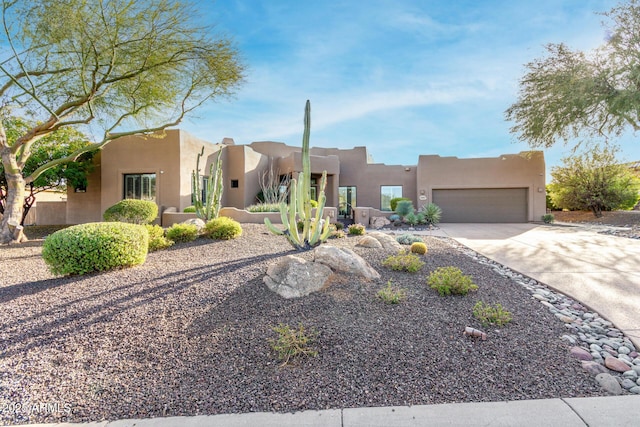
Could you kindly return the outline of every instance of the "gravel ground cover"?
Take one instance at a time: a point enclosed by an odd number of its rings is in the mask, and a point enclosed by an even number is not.
[[[296,254],[282,237],[268,234],[262,225],[245,224],[242,237],[229,241],[198,240],[149,255],[144,266],[81,277],[52,277],[41,258],[41,241],[0,248],[0,423],[72,422],[187,415],[358,407],[594,396],[606,394],[569,354],[569,346],[559,338],[567,331],[559,321],[520,286],[459,251],[447,239],[425,238],[429,251],[424,269],[417,273],[393,272],[380,265],[390,252],[356,247],[357,237],[331,240],[330,244],[352,248],[382,274],[380,281],[368,282],[337,274],[325,290],[301,299],[286,300],[269,291],[262,281],[267,266],[284,255]],[[266,340],[276,337],[271,327],[280,323],[316,329],[318,357],[299,360],[283,368]],[[453,265],[472,277],[480,290],[465,297],[441,297],[425,284],[428,273],[438,267]],[[513,314],[513,322],[501,328],[485,328],[471,315],[475,302],[500,303]],[[407,290],[407,299],[399,305],[384,304],[375,295],[388,281]],[[488,333],[486,342],[461,335],[467,325]]]
[[[556,211],[552,212],[556,221],[572,223],[576,223],[589,226],[611,226],[604,229],[597,231],[603,234],[606,234],[629,238],[640,239],[640,210],[632,210],[630,211],[617,211],[603,212],[602,217],[597,218],[589,211],[574,211],[568,212]]]

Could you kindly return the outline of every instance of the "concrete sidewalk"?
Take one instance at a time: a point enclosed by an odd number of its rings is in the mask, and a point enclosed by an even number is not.
[[[533,278],[577,300],[610,321],[640,348],[640,240],[604,235],[582,226],[541,225],[531,224],[441,224],[440,229],[431,234],[448,236],[475,251],[514,270]]]
[[[294,426],[343,427],[378,426],[382,427],[397,426],[474,426],[478,425],[531,427],[535,426],[560,427],[638,426],[640,422],[638,411],[640,404],[640,395],[633,396],[577,398],[519,401],[428,405],[406,407],[358,408],[299,412],[290,414],[270,413],[227,414],[211,416],[175,417],[78,424],[56,424],[56,426],[127,427],[221,427],[283,427]]]

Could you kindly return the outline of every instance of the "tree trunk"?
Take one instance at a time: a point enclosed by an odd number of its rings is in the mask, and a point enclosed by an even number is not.
[[[27,240],[26,236],[23,234],[21,224],[25,191],[25,182],[20,172],[14,173],[9,173],[9,171],[14,170],[15,164],[4,159],[12,155],[6,150],[2,150],[2,157],[8,188],[4,212],[0,226],[0,244],[20,243]]]

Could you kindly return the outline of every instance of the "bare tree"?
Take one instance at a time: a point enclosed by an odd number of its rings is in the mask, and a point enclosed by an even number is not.
[[[269,163],[269,168],[262,173],[259,177],[259,184],[262,195],[262,202],[266,204],[278,204],[287,200],[288,192],[290,179],[290,175],[281,175],[279,170],[273,166],[273,159],[270,158]]]
[[[2,32],[0,63],[0,96],[3,101],[0,113],[0,153],[7,183],[7,195],[4,215],[0,224],[0,244],[24,239],[19,227],[26,184],[31,183],[45,171],[59,164],[74,161],[85,152],[95,151],[118,137],[135,134],[151,134],[179,124],[187,114],[210,99],[231,95],[243,80],[244,67],[235,48],[228,39],[212,37],[210,29],[194,25],[198,18],[193,5],[186,0],[40,0],[36,2],[17,0],[1,0]],[[45,164],[25,176],[24,167],[37,141],[61,128],[88,126],[101,133],[96,142]],[[8,139],[2,119],[9,108],[25,112],[35,124],[13,139]]]

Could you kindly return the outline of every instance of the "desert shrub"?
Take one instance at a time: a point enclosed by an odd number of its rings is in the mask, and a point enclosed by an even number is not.
[[[479,288],[472,281],[471,277],[464,275],[460,269],[455,267],[450,266],[448,267],[440,267],[431,273],[428,278],[428,285],[433,289],[437,290],[441,296],[452,295],[466,295],[468,292],[477,290]]]
[[[421,207],[421,213],[424,217],[424,221],[428,224],[435,225],[439,223],[442,215],[442,211],[440,207],[434,203],[430,203]]]
[[[73,226],[57,231],[46,238],[43,244],[42,255],[44,260],[53,274],[67,275],[65,274],[80,275],[92,272],[132,266],[145,263],[148,248],[149,236],[145,227],[139,225],[117,222],[111,223],[90,223]]]
[[[228,217],[220,217],[206,222],[204,229],[204,234],[210,238],[220,240],[228,240],[236,238],[242,235],[242,228],[240,223]]]
[[[121,222],[137,224],[147,224],[154,221],[158,214],[158,207],[154,202],[150,201],[131,199],[125,199],[108,208],[103,215],[103,219],[108,222]]]
[[[554,222],[555,218],[553,214],[546,214],[542,216],[542,221],[545,223],[549,224]]]
[[[313,208],[317,208],[318,206],[318,202],[315,200],[311,199],[310,202],[311,207]]]
[[[411,201],[411,199],[402,197],[396,197],[398,198],[394,198],[390,199],[390,207],[392,211],[396,211],[397,205],[399,201]]]
[[[181,223],[179,224],[174,224],[166,230],[166,237],[172,241],[181,243],[185,242],[189,242],[195,240],[198,236],[198,227],[194,224]]]
[[[409,214],[414,212],[414,209],[412,201],[407,199],[402,200],[398,201],[395,211],[400,217],[404,218]]]
[[[424,241],[418,236],[413,235],[413,234],[406,233],[396,237],[396,241],[401,244],[404,245],[410,245],[415,242],[420,242]]]
[[[419,223],[418,217],[414,212],[410,212],[410,213],[406,215],[405,220],[409,225],[414,226],[418,224],[418,221]]]
[[[418,224],[427,224],[427,221],[425,216],[423,212],[418,212],[416,216]]]
[[[394,214],[390,215],[389,218],[388,218],[390,222],[393,222],[401,220],[400,216],[397,214]]]
[[[331,232],[330,233],[329,238],[335,239],[336,238],[345,238],[346,236],[345,232],[342,230],[336,230]]]
[[[195,206],[187,206],[189,207],[185,207],[183,210],[184,213],[196,213],[196,209]]]
[[[271,328],[277,335],[277,339],[269,339],[269,343],[272,349],[276,351],[279,360],[283,361],[283,365],[288,364],[293,357],[307,356],[315,357],[319,352],[310,346],[315,340],[317,336],[317,331],[313,330],[307,332],[301,323],[297,330],[289,326],[281,323],[277,326]]]
[[[382,265],[386,267],[390,268],[395,271],[399,271],[416,272],[420,270],[425,264],[418,256],[414,254],[401,251],[400,253],[396,255],[390,256],[383,261]]]
[[[493,306],[486,304],[482,301],[478,301],[474,306],[473,311],[473,315],[481,322],[483,326],[487,326],[493,324],[500,326],[502,326],[508,323],[512,320],[512,314],[506,310],[498,303]]]
[[[260,203],[258,204],[250,205],[245,209],[249,212],[257,213],[264,212],[279,212],[279,204],[275,203]]]
[[[410,252],[413,253],[423,255],[427,253],[427,247],[425,243],[421,242],[415,242],[411,244],[410,248]]]
[[[173,245],[174,243],[173,241],[166,238],[164,230],[161,226],[148,224],[145,226],[148,232],[149,236],[149,240],[148,251],[151,252],[167,248]]]
[[[344,224],[341,222],[340,221],[330,224],[335,227],[336,230],[343,230],[344,228]]]
[[[366,231],[364,225],[357,223],[349,225],[348,230],[348,234],[356,236],[360,236],[365,234]]]
[[[377,297],[383,301],[388,304],[397,304],[406,298],[406,290],[400,288],[392,285],[389,279],[386,286],[377,292]]]

